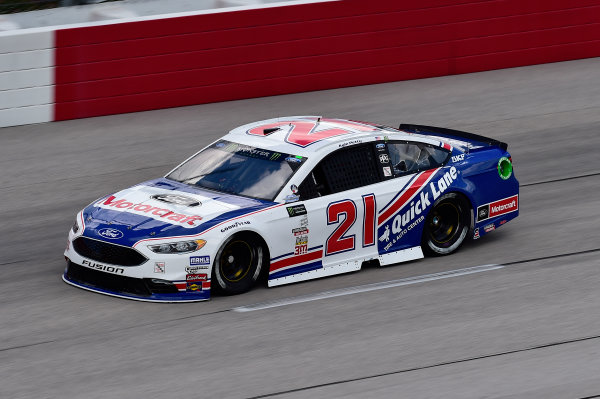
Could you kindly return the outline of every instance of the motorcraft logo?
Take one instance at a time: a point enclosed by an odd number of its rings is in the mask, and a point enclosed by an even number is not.
[[[513,212],[518,210],[518,195],[509,197],[487,204],[478,207],[477,214],[477,220],[481,221],[498,216]]]
[[[100,207],[100,208],[118,210],[127,212],[148,217],[168,223],[172,224],[176,224],[186,228],[192,228],[197,227],[202,218],[201,216],[174,212],[168,209],[143,203],[136,203],[125,198],[118,198],[112,195],[96,204]]]
[[[123,237],[123,233],[119,230],[112,228],[103,228],[98,231],[98,234],[103,237],[109,239],[113,240],[114,239],[119,239]]]

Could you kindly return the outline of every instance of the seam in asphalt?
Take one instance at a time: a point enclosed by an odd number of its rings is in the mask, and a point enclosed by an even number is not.
[[[104,333],[111,333],[135,329],[142,327],[148,327],[180,321],[229,312],[234,313],[233,308],[185,316],[170,319],[134,325],[105,331]],[[600,248],[596,248],[588,250],[528,259],[504,263],[498,265],[505,266],[526,263],[537,261],[599,252]],[[93,334],[86,334],[78,336],[73,336],[52,340],[43,341],[26,344],[0,348],[0,353],[12,350],[32,347],[50,343],[56,343],[64,341],[71,341],[77,339],[83,339]],[[559,343],[543,345],[504,353],[513,353],[555,345],[583,340],[600,338],[600,335],[591,337],[581,338],[570,341],[566,341]],[[372,378],[392,374],[409,371],[414,369],[407,369],[409,370],[397,371],[383,374],[358,378],[357,380]],[[458,363],[470,360],[475,360],[481,358],[497,356],[500,354],[494,354],[479,357],[456,361]],[[294,391],[284,391],[280,393],[268,394],[265,396],[257,396],[256,398],[268,397],[283,393],[296,392]],[[441,363],[436,365],[416,368],[414,370],[419,370],[423,368],[429,368],[447,364]],[[333,385],[345,382],[343,381],[325,384],[321,386]],[[303,389],[309,389],[320,386],[301,388]],[[452,362],[447,363],[452,365]]]
[[[525,348],[499,352],[477,356],[427,365],[398,370],[366,376],[349,379],[334,381],[327,383],[313,385],[304,387],[249,397],[245,399],[256,399],[272,397],[319,388],[327,387],[377,378],[382,377],[424,370],[439,367],[456,364],[513,354],[543,349],[568,344],[600,339],[600,335],[589,336],[536,345]],[[507,266],[538,261],[598,252],[600,248],[594,249],[535,258],[524,260],[503,263],[502,266]],[[585,399],[600,398],[600,395],[596,395],[579,399]]]
[[[367,380],[382,377],[407,373],[462,363],[513,354],[554,347],[557,346],[599,339],[600,335],[572,339],[537,345],[525,348],[506,351],[488,354],[427,365],[398,370],[349,379],[340,380],[327,383],[319,384],[293,389],[271,393],[249,397],[245,399],[252,399],[267,398],[292,393],[306,391],[314,389],[339,385],[347,383]],[[579,399],[585,399],[598,398],[599,396],[591,396]]]
[[[549,180],[520,184],[520,187],[525,187],[544,184],[565,181],[572,180],[589,177],[592,177],[600,175],[600,172],[594,172],[592,173],[591,173],[562,178],[553,179]]]

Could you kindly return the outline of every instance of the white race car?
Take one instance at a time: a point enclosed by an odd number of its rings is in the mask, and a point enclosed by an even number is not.
[[[68,262],[62,279],[68,283],[84,289],[120,297],[147,301],[185,302],[209,299],[211,288],[226,294],[237,294],[248,290],[262,277],[272,286],[359,270],[364,262],[375,261],[385,265],[421,258],[424,252],[443,255],[455,252],[467,237],[477,238],[499,227],[518,215],[518,182],[512,172],[512,162],[506,144],[481,136],[454,130],[403,124],[399,129],[368,123],[308,116],[272,119],[241,126],[195,154],[162,178],[151,180],[101,198],[80,211],[69,234],[65,256]]]

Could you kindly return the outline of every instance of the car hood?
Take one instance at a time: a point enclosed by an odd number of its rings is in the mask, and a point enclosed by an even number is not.
[[[102,198],[85,208],[82,216],[85,227],[83,234],[88,237],[99,239],[121,245],[132,246],[138,241],[147,238],[161,238],[194,235],[225,221],[274,205],[273,202],[259,200],[200,189],[163,178],[142,183]]]

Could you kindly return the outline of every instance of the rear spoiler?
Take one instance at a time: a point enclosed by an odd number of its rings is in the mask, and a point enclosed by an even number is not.
[[[399,129],[407,132],[425,135],[434,135],[454,139],[463,140],[470,144],[493,146],[496,146],[500,148],[504,151],[506,151],[508,147],[507,143],[476,134],[450,129],[430,126],[410,124],[400,124]]]

